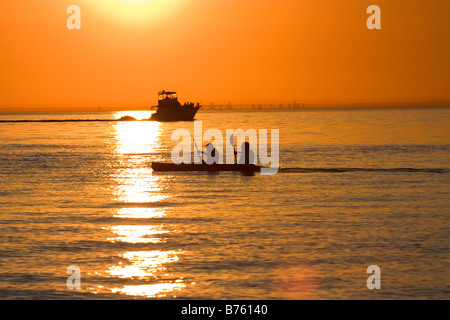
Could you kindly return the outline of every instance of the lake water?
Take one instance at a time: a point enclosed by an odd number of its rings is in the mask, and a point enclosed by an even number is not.
[[[132,299],[136,298],[199,299],[450,299],[450,262],[449,258],[450,210],[450,108],[422,109],[295,110],[273,111],[200,111],[195,119],[202,120],[203,129],[280,129],[280,171],[275,175],[243,175],[239,173],[153,173],[151,161],[169,161],[172,148],[171,133],[183,127],[193,133],[194,122],[163,123],[153,122],[98,122],[0,123],[0,299]],[[128,114],[140,119],[149,117],[149,112],[95,112],[91,113],[50,113],[0,114],[0,120],[45,119],[116,119]],[[381,268],[381,290],[370,290],[366,287],[367,269],[372,264]],[[81,270],[81,290],[67,289],[67,267],[76,264]]]

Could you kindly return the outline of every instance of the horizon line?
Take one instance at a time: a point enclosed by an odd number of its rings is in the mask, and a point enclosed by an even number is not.
[[[202,105],[202,110],[270,110],[315,109],[353,109],[376,108],[443,108],[450,107],[450,102],[437,101],[433,102],[307,102],[301,102],[291,101],[293,102],[267,103],[216,103],[212,102]],[[6,113],[15,112],[19,113],[26,112],[75,112],[79,111],[90,112],[115,111],[152,111],[152,106],[144,105],[125,106],[123,105],[99,105],[95,106],[71,105],[66,105],[59,106],[54,105],[26,106],[0,106],[0,113]]]

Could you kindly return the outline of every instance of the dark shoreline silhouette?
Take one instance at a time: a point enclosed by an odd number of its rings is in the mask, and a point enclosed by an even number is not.
[[[148,119],[138,120],[134,118],[129,116],[126,116],[119,119],[53,119],[31,120],[0,120],[0,123],[37,123],[58,122],[119,122],[140,121],[156,121],[154,120]]]

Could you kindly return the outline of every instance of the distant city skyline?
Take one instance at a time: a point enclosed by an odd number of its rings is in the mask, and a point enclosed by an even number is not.
[[[441,107],[448,108],[450,105],[444,102],[438,102],[434,103],[424,102],[394,103],[316,103],[293,102],[289,103],[230,103],[214,103],[201,104],[201,110],[291,110],[314,109],[330,109],[375,108],[416,108],[431,107],[429,108]],[[17,112],[95,112],[112,111],[151,110],[153,106],[136,104],[137,105],[114,105],[92,106],[78,106],[74,105],[52,106],[45,105],[26,107],[8,106],[0,107],[0,113]]]

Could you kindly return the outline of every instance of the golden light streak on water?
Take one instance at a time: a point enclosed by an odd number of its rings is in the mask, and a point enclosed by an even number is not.
[[[127,295],[144,297],[149,298],[161,298],[165,297],[170,293],[174,291],[180,291],[181,289],[186,287],[186,285],[182,283],[176,282],[169,282],[167,283],[158,283],[150,285],[135,285],[125,286],[122,288],[115,288],[111,290],[114,293],[122,293]],[[181,279],[176,281],[182,281]],[[176,298],[175,294],[173,297]]]
[[[145,219],[145,224],[120,224],[107,227],[112,235],[108,240],[112,242],[123,242],[133,244],[147,244],[152,245],[165,242],[164,236],[168,236],[172,232],[174,225],[170,225],[171,230],[166,229],[169,225],[155,223],[155,219],[166,216],[165,209],[158,204],[169,196],[162,193],[164,188],[161,182],[161,177],[153,176],[148,155],[154,153],[160,137],[160,123],[154,122],[120,122],[115,125],[115,151],[121,163],[121,169],[112,177],[116,184],[113,192],[114,200],[128,207],[115,209],[113,216],[124,219]],[[143,284],[109,288],[110,292],[140,297],[163,297],[176,290],[180,290],[185,287],[184,280],[179,279],[167,272],[167,264],[178,261],[182,251],[149,250],[144,251],[126,251],[120,254],[121,261],[105,270],[108,277],[115,277],[123,279],[136,279],[146,282]],[[138,119],[149,116],[147,115],[126,113]],[[103,292],[106,289],[100,288]]]
[[[141,251],[125,252],[119,256],[129,261],[126,261],[132,264],[128,265],[124,265],[121,263],[108,269],[107,273],[120,278],[138,278],[151,277],[166,270],[166,264],[175,262],[179,260],[178,255],[184,253],[179,251],[170,251],[155,250],[151,251]]]
[[[136,244],[137,243],[157,243],[164,242],[164,239],[157,236],[170,232],[163,229],[162,225],[159,226],[155,225],[154,226],[148,225],[118,225],[110,228],[110,230],[117,236],[114,238],[107,239],[113,242],[119,241]]]
[[[166,215],[165,214],[164,208],[121,208],[116,210],[114,217],[119,218],[123,218],[128,219],[126,218],[141,219],[160,218]]]

